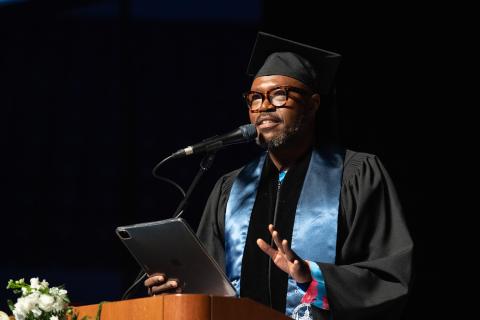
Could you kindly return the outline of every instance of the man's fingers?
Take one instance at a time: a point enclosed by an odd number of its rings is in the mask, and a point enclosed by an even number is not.
[[[257,239],[257,244],[262,251],[268,255],[273,259],[274,259],[277,254],[277,250],[274,249],[269,245],[262,239]]]
[[[291,268],[291,272],[292,276],[297,282],[302,283],[307,283],[312,281],[312,278],[308,264],[305,260],[295,259],[293,263],[293,267]]]
[[[282,248],[282,243],[280,239],[279,235],[277,231],[273,231],[272,233],[272,237],[278,249],[281,253],[284,253],[283,246]]]
[[[164,283],[166,279],[165,274],[155,274],[151,276],[144,281],[144,285],[147,287],[150,287],[162,284]]]
[[[153,295],[157,294],[164,293],[167,291],[180,289],[181,291],[181,288],[179,288],[179,281],[176,279],[169,279],[168,281],[161,285],[156,286],[152,286],[149,291],[150,294]]]
[[[281,245],[284,253],[286,257],[289,262],[293,262],[294,260],[298,258],[294,251],[292,250],[291,249],[288,243],[288,240],[283,240]]]
[[[275,229],[273,225],[274,224],[269,224],[268,229],[270,233],[274,233],[273,232]]]
[[[295,272],[299,272],[301,268],[301,265],[299,261],[295,259],[293,263],[293,271]]]
[[[274,226],[273,224],[269,224],[268,229],[271,234],[273,240],[275,244],[279,251],[283,254],[283,249],[281,245],[280,235],[279,235],[278,231],[276,231]]]
[[[148,287],[148,294],[153,295],[165,293],[178,293],[182,291],[182,286],[179,286],[180,282],[178,279],[172,278],[167,279],[165,274],[158,273],[151,276],[146,280],[144,282],[145,286]]]

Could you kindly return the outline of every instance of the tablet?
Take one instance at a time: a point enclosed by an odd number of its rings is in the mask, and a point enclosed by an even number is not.
[[[219,265],[208,253],[203,245],[189,226],[187,222],[181,218],[175,218],[160,221],[117,227],[115,232],[147,275],[158,273],[165,273],[168,278],[178,278],[183,286],[183,293],[194,293],[221,296],[236,296],[236,291]]]

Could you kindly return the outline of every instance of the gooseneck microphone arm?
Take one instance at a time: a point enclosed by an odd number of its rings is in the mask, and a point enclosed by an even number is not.
[[[206,154],[202,160],[200,164],[200,168],[188,189],[186,194],[173,215],[173,218],[177,218],[181,216],[188,205],[188,201],[194,189],[200,180],[207,170],[211,168],[217,151],[213,151]]]
[[[200,164],[200,168],[186,193],[186,194],[174,213],[173,218],[177,218],[181,216],[186,208],[190,197],[194,189],[207,170],[211,168],[217,151],[222,148],[231,145],[250,141],[255,138],[257,134],[255,126],[251,124],[243,125],[236,129],[226,134],[220,136],[216,136],[205,140],[192,146],[179,150],[170,156],[172,159],[188,156],[197,153],[205,152],[206,154]]]

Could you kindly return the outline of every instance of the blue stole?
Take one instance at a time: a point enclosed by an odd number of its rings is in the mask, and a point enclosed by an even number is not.
[[[292,248],[302,259],[318,262],[335,263],[338,213],[343,167],[343,153],[313,149],[311,158],[297,206],[291,244]],[[226,273],[239,295],[240,291],[241,267],[251,214],[255,201],[264,163],[267,155],[265,154],[245,166],[236,177],[231,189],[225,213],[225,239]],[[293,279],[289,276],[286,303],[286,314],[291,315],[294,308],[298,306],[304,294]]]

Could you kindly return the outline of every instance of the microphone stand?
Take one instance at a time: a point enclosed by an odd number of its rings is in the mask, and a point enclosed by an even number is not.
[[[188,201],[194,189],[206,171],[210,169],[212,165],[216,155],[216,150],[207,153],[203,158],[200,164],[200,168],[188,189],[186,194],[173,215],[173,218],[177,218],[181,216],[188,205]]]
[[[186,193],[183,199],[177,208],[172,218],[177,218],[181,216],[188,205],[188,201],[194,189],[202,177],[211,167],[215,158],[217,149],[207,153],[203,158],[200,164],[200,168],[193,180]],[[126,300],[130,296],[133,291],[141,282],[146,277],[146,273],[141,270],[134,282],[126,291],[122,296],[121,300]]]

